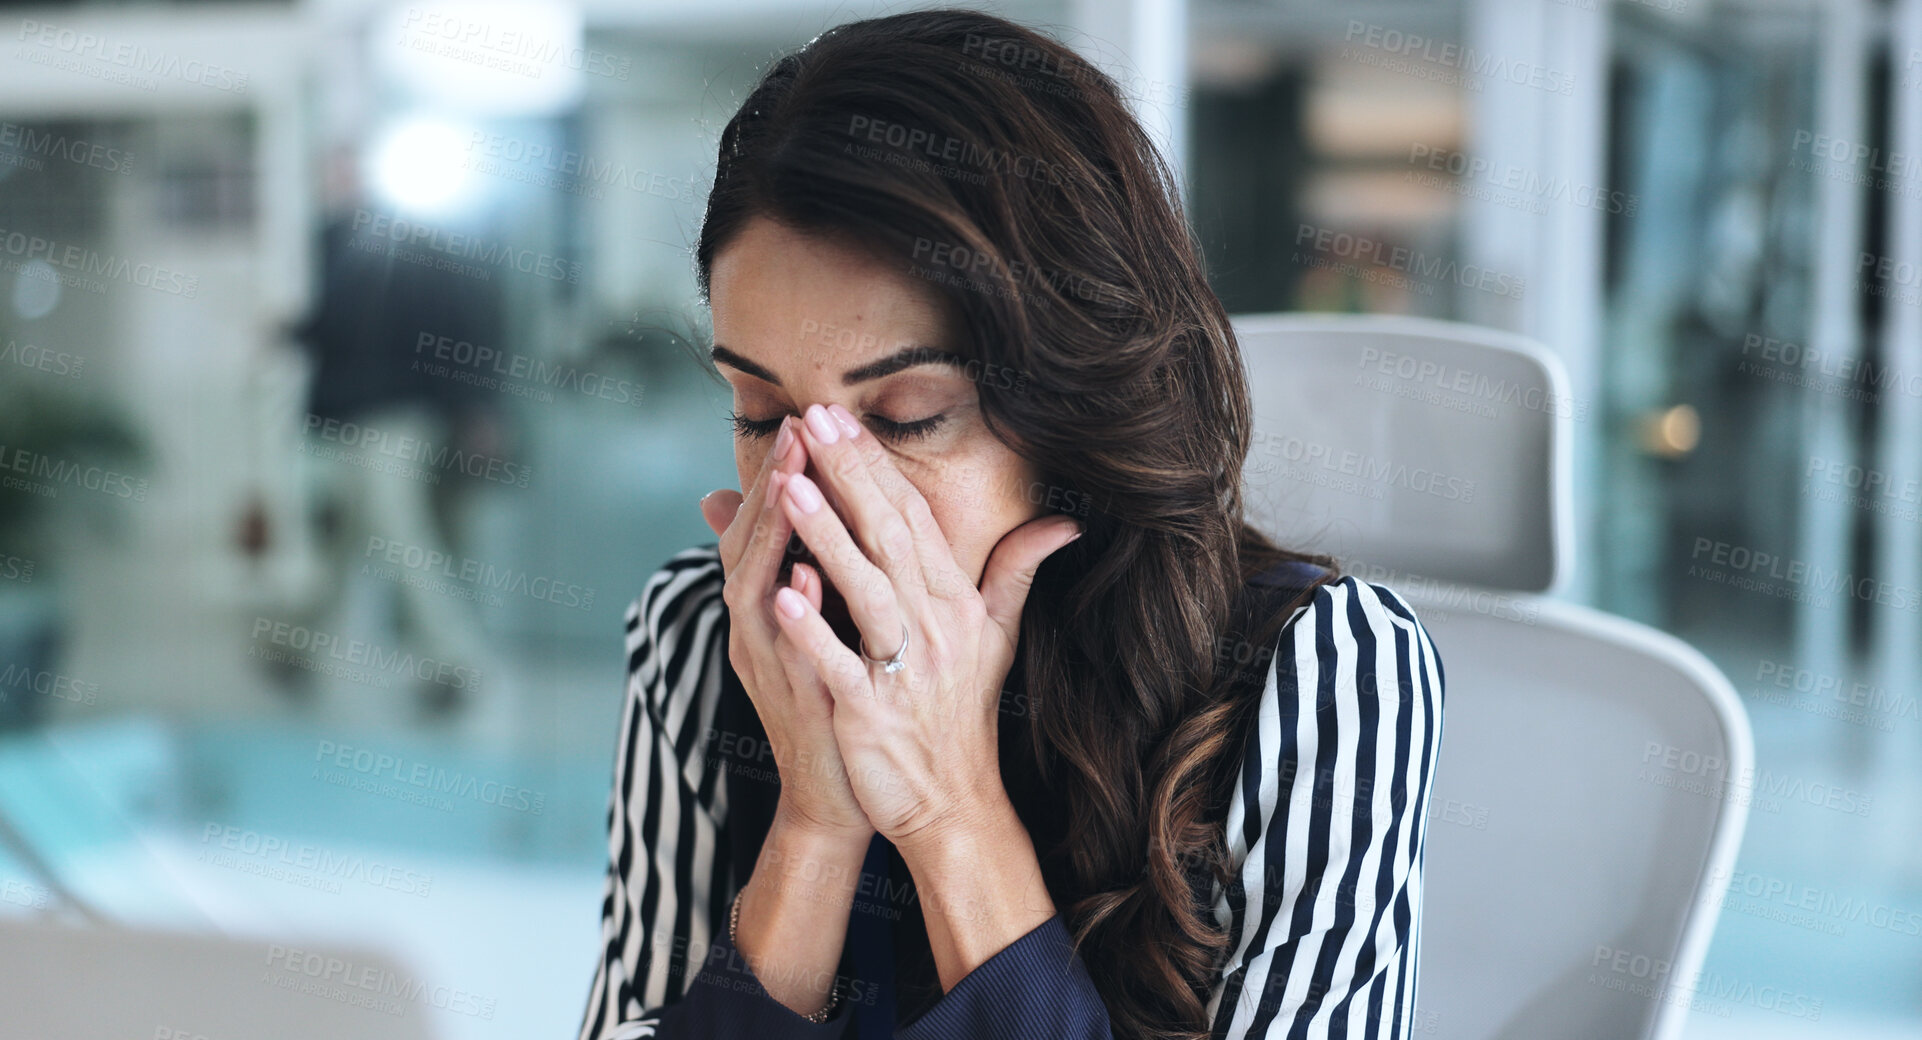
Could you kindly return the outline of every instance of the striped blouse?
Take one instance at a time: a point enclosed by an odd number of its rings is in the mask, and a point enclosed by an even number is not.
[[[1213,1036],[1221,1040],[1408,1039],[1415,1031],[1424,847],[1431,781],[1442,731],[1443,671],[1440,656],[1410,606],[1389,588],[1348,576],[1319,586],[1279,631],[1225,821],[1234,879],[1226,888],[1211,880],[1213,913],[1232,939],[1208,1000]],[[609,852],[602,908],[602,944],[578,1040],[739,1036],[768,1040],[841,1037],[1111,1039],[1106,1012],[1058,914],[983,963],[917,1018],[899,1027],[848,1023],[859,1002],[845,995],[827,1024],[812,1024],[769,996],[730,945],[725,929],[731,900],[750,875],[771,815],[774,768],[753,710],[728,662],[722,569],[716,545],[686,548],[669,559],[625,611],[627,679],[608,814]]]

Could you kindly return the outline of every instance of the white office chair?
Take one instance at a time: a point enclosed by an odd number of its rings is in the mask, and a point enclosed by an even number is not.
[[[1286,546],[1334,553],[1350,572],[1403,593],[1431,633],[1445,674],[1444,730],[1428,818],[1416,1034],[1441,1040],[1672,1040],[1679,1034],[1744,829],[1754,750],[1747,716],[1728,680],[1698,651],[1657,629],[1540,595],[1555,591],[1573,540],[1569,509],[1569,429],[1587,405],[1571,399],[1559,360],[1531,340],[1487,329],[1417,318],[1305,315],[1247,315],[1234,320],[1251,383],[1257,431],[1244,481],[1251,517]]]
[[[0,916],[0,1038],[10,1040],[96,1040],[103,1037],[190,1040],[269,1036],[289,1040],[429,1040],[442,1033],[429,1020],[448,1005],[447,988],[430,985],[389,953],[300,942],[298,950],[263,940],[104,926],[78,927],[53,920]]]

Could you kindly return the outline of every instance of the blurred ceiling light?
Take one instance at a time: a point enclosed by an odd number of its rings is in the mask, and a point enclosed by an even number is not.
[[[1640,441],[1644,451],[1662,458],[1678,459],[1692,452],[1699,445],[1701,430],[1700,415],[1692,405],[1681,404],[1664,409],[1649,412],[1640,417]]]
[[[389,83],[416,101],[480,116],[545,116],[565,111],[577,104],[583,92],[583,72],[625,72],[618,58],[583,47],[584,23],[580,9],[570,3],[481,1],[470,3],[398,3],[373,22],[369,38],[372,64]]]
[[[465,201],[469,178],[463,162],[471,135],[448,123],[427,119],[411,119],[392,126],[381,136],[369,153],[369,181],[382,196],[400,207],[419,213],[445,212]]]

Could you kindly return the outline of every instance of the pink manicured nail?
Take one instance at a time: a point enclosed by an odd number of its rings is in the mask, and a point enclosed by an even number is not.
[[[774,456],[777,461],[785,459],[793,442],[793,434],[789,423],[784,416],[774,446]]]
[[[830,444],[838,441],[840,433],[836,424],[823,407],[817,404],[809,405],[805,414],[808,427],[821,442]]]
[[[829,406],[828,410],[830,414],[837,422],[850,440],[857,438],[861,428],[858,422],[848,411],[837,403]]]
[[[786,483],[787,494],[804,513],[812,514],[818,511],[824,503],[822,496],[812,481],[803,474],[797,473],[792,475]]]
[[[778,609],[791,619],[799,619],[803,614],[806,603],[805,598],[791,588],[783,587],[775,594],[775,602]]]

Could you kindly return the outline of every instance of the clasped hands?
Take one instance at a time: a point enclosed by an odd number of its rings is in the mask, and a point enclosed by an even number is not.
[[[1035,571],[1046,557],[1081,534],[1080,524],[1057,515],[1032,519],[1007,533],[988,556],[979,589],[960,566],[924,495],[896,467],[887,449],[841,406],[813,404],[803,420],[787,416],[747,495],[724,489],[702,499],[703,516],[719,536],[730,622],[729,659],[760,715],[783,780],[779,811],[804,828],[861,839],[876,830],[900,847],[934,840],[1011,810],[998,769],[997,710],[1019,636],[1019,623]],[[776,587],[790,537],[797,532],[841,596],[872,660],[845,645],[822,614],[823,575],[797,561],[788,586]],[[901,644],[905,624],[908,636],[904,670],[888,673],[883,663]],[[812,459],[820,483],[803,473]]]

